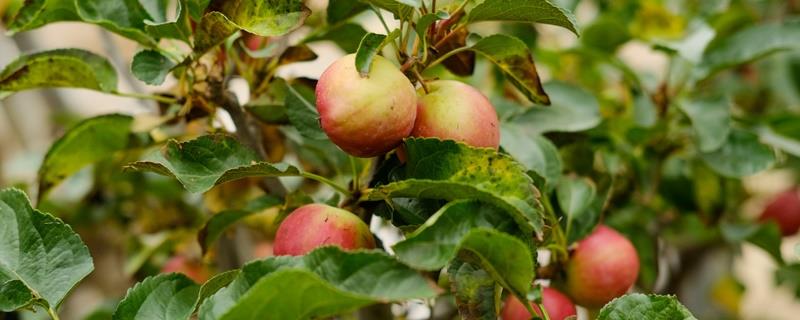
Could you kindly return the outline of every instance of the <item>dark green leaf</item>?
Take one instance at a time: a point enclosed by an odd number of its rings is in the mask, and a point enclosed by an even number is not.
[[[541,232],[542,224],[541,208],[537,198],[538,194],[524,168],[510,157],[487,148],[475,148],[450,140],[407,138],[405,144],[408,159],[405,168],[405,180],[376,187],[365,196],[370,200],[383,200],[398,197],[408,197],[451,200],[460,199],[477,199],[491,203],[511,213],[512,217],[527,231],[531,228],[537,232]]]
[[[153,19],[138,0],[120,0],[116,1],[98,0],[81,0],[74,2],[76,6],[76,10],[82,21],[99,25],[111,31],[150,47],[156,46],[156,41],[149,35],[145,31],[145,20],[151,20],[156,21],[161,19]]]
[[[780,267],[775,272],[775,282],[780,285],[789,286],[793,291],[796,298],[800,298],[800,263],[795,263]]]
[[[442,208],[421,227],[393,247],[398,259],[414,268],[426,270],[436,270],[443,267],[454,258],[459,251],[468,251],[477,259],[476,263],[500,284],[520,297],[524,297],[530,288],[533,279],[534,262],[528,245],[521,240],[501,231],[513,234],[520,234],[516,224],[502,211],[490,205],[474,201],[463,200],[452,202]]]
[[[469,320],[497,320],[500,293],[500,289],[489,274],[479,266],[470,262],[464,261],[455,261],[448,270],[448,274],[451,283],[459,313],[462,319]]]
[[[198,24],[196,29],[194,49],[195,53],[200,56],[212,48],[222,43],[229,37],[238,31],[240,29],[228,20],[221,12],[209,12],[203,16]]]
[[[513,84],[533,102],[546,105],[550,104],[550,99],[545,91],[542,87],[532,56],[526,44],[517,38],[511,36],[500,34],[496,34],[481,39],[469,49],[481,54],[500,68],[507,78]]]
[[[69,0],[33,0],[31,1],[26,1],[13,19],[8,25],[8,29],[13,33],[31,30],[52,22],[63,21],[81,21],[77,13],[75,7],[75,1]]]
[[[560,7],[548,0],[477,0],[475,5],[468,12],[467,19],[469,22],[488,21],[506,21],[531,22],[555,25],[563,27],[578,35],[577,25],[574,15],[566,9]]]
[[[444,11],[439,11],[435,13],[430,13],[422,16],[417,20],[415,30],[419,39],[420,43],[419,48],[427,48],[427,44],[428,32],[429,27],[438,20],[446,19],[449,18],[449,14]]]
[[[328,4],[326,17],[328,25],[333,25],[342,21],[344,21],[366,10],[368,7],[365,3],[358,0],[330,0]]]
[[[632,38],[627,28],[627,24],[616,17],[611,15],[603,15],[594,20],[591,24],[583,28],[581,38],[581,43],[587,46],[598,49],[604,52],[612,54],[623,44]]]
[[[323,247],[304,256],[292,257],[288,256],[276,257],[247,264],[232,283],[206,300],[199,310],[200,320],[225,319],[294,319],[324,318],[378,302],[401,301],[416,298],[429,298],[435,296],[435,292],[423,277],[385,254],[375,251],[345,252],[336,247]]]
[[[687,101],[678,104],[682,111],[691,119],[693,128],[697,138],[700,151],[705,152],[711,152],[721,147],[726,141],[731,130],[730,126],[731,120],[729,99],[721,97],[710,98]]]
[[[149,277],[129,289],[125,297],[119,304],[113,316],[113,320],[139,319],[170,320],[189,319],[194,310],[200,288],[200,286],[184,275],[179,273],[170,273]]]
[[[227,286],[239,275],[240,271],[239,269],[233,269],[215,275],[205,283],[201,287],[195,305],[197,309],[207,299],[223,288]]]
[[[712,152],[702,153],[701,155],[706,164],[720,174],[730,177],[742,177],[754,174],[760,171],[767,169],[773,165],[776,159],[772,149],[758,141],[758,137],[753,133],[739,129],[734,129],[730,133],[726,142],[718,149]]]
[[[211,0],[187,0],[187,5],[189,14],[192,19],[199,22],[202,18],[208,5],[210,4]]]
[[[305,96],[301,95],[293,86],[289,85],[285,103],[287,115],[289,120],[298,130],[306,138],[318,140],[328,140],[327,136],[322,130],[319,119],[319,115],[314,102],[309,101],[307,97],[314,98],[313,94]]]
[[[260,36],[268,37],[273,36],[281,36],[301,26],[310,13],[310,10],[305,6],[301,0],[268,0],[264,1],[252,0],[213,0],[208,10],[217,11],[223,14],[228,20],[239,28]]]
[[[113,114],[91,118],[83,121],[71,128],[51,146],[46,155],[39,170],[39,189],[40,197],[49,189],[87,165],[109,158],[115,153],[128,147],[129,143],[129,136],[133,120],[132,116]]]
[[[216,134],[199,137],[193,140],[181,143],[171,139],[161,150],[147,155],[144,159],[128,165],[128,169],[152,171],[161,174],[175,177],[189,192],[204,192],[221,183],[247,177],[258,177],[297,176],[301,175],[300,169],[284,163],[271,164],[259,161],[256,154],[242,145],[232,137],[224,134]]]
[[[116,91],[117,83],[117,75],[111,64],[104,58],[87,51],[76,49],[58,49],[21,56],[13,61],[0,72],[0,98],[22,90],[46,87],[62,87],[83,88],[107,92]]]
[[[747,241],[761,248],[771,255],[777,262],[782,264],[784,261],[780,250],[781,244],[781,233],[777,224],[773,223],[765,223],[763,224],[721,224],[720,229],[723,236],[728,242],[737,243]]]
[[[720,70],[755,60],[773,53],[786,50],[794,50],[800,48],[800,44],[797,40],[800,36],[800,20],[795,19],[782,22],[751,26],[723,39],[711,47],[707,48],[703,55],[700,63],[694,72],[695,79],[702,80]]]
[[[380,52],[384,46],[391,42],[400,35],[400,29],[396,29],[387,35],[371,33],[366,34],[362,39],[357,50],[355,60],[356,69],[357,69],[362,77],[368,77],[374,56]]]
[[[690,320],[698,320],[673,296],[656,295],[652,294],[649,295],[634,293],[617,298],[610,302],[600,310],[597,320],[628,320],[651,319]]]
[[[501,123],[501,147],[507,152],[528,169],[535,172],[546,180],[547,191],[551,191],[556,186],[561,175],[562,167],[562,162],[557,148],[546,138],[517,123]]]
[[[579,87],[559,82],[548,82],[544,87],[551,97],[552,105],[547,108],[530,108],[520,115],[512,119],[511,123],[523,126],[526,131],[533,133],[558,132],[574,132],[587,130],[595,127],[602,121],[598,101],[592,94]]]
[[[167,57],[157,51],[151,50],[144,50],[139,52],[134,56],[131,67],[131,71],[134,76],[145,83],[152,85],[159,85],[163,83],[166,77],[171,71],[176,64]]]
[[[28,303],[28,297],[37,298],[35,302],[54,311],[69,291],[94,269],[92,259],[86,246],[72,229],[60,219],[32,208],[26,195],[18,189],[5,189],[0,192],[0,231],[0,290],[3,294],[0,300],[0,307],[4,309],[21,307]]]

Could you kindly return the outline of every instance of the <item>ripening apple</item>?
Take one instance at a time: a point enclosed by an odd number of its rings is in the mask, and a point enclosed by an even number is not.
[[[637,253],[631,242],[618,232],[604,225],[599,225],[592,233],[580,241],[571,255],[566,267],[566,290],[576,303],[591,308],[601,307],[613,299],[626,293],[637,280],[640,265]]]
[[[778,195],[767,205],[759,219],[761,221],[771,220],[776,222],[780,228],[781,232],[783,236],[789,236],[797,233],[800,228],[800,195],[797,189],[794,188],[783,192]]]
[[[374,239],[368,227],[360,218],[349,211],[321,204],[309,204],[294,210],[289,216],[284,219],[278,228],[274,242],[274,255],[303,255],[321,246],[334,245],[346,250],[351,250],[363,248],[370,249],[375,247]]]
[[[550,320],[563,320],[568,317],[577,315],[576,307],[568,297],[554,288],[544,287],[542,290],[542,303],[548,315]],[[501,313],[501,320],[529,320],[532,316],[521,302],[515,297],[511,295],[507,298]],[[539,316],[543,316],[537,304],[532,304],[533,309]]]
[[[500,131],[497,114],[493,106],[487,98],[475,88],[462,82],[451,80],[438,80],[427,83],[428,94],[422,88],[417,91],[420,95],[417,102],[417,116],[411,136],[418,137],[433,137],[445,140],[453,140],[460,141],[472,146],[479,147],[498,148],[500,140]]]
[[[199,261],[191,260],[181,255],[177,255],[170,258],[163,266],[161,270],[162,273],[181,273],[185,275],[189,278],[198,283],[203,283],[209,279],[211,275],[210,271],[201,263]]]
[[[371,157],[383,154],[395,148],[412,130],[417,111],[416,104],[417,97],[414,87],[405,75],[391,62],[380,56],[374,56],[368,77],[361,77],[355,65],[355,55],[351,54],[338,59],[323,72],[316,86],[316,102],[322,129],[334,143],[347,153],[360,157]]]

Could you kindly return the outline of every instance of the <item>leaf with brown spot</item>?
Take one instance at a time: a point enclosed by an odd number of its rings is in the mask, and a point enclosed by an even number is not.
[[[550,100],[543,88],[531,54],[528,48],[523,41],[511,36],[501,34],[498,34],[483,38],[470,48],[472,50],[481,54],[499,67],[509,81],[510,81],[530,100],[535,103],[546,105],[550,105]]]

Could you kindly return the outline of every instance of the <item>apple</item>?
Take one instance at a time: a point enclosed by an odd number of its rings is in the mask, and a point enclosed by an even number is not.
[[[351,250],[363,248],[370,249],[375,248],[375,241],[368,227],[359,217],[348,211],[322,204],[309,204],[294,210],[289,216],[284,219],[278,228],[274,242],[274,255],[303,255],[319,247],[327,245],[334,245],[346,250]]]
[[[577,315],[576,307],[568,297],[554,288],[544,287],[542,290],[542,303],[548,315],[550,320],[563,320],[568,317]],[[523,304],[515,296],[511,295],[507,298],[501,313],[501,320],[529,320],[532,316]],[[538,305],[533,304],[532,306],[537,315],[542,316],[541,312]]]
[[[427,83],[428,94],[421,89],[417,92],[421,95],[417,102],[417,116],[411,136],[418,137],[433,137],[445,140],[453,140],[460,141],[472,146],[498,149],[500,141],[500,129],[497,115],[493,106],[487,98],[475,88],[459,81],[447,80],[438,80]]]
[[[576,248],[572,252],[566,267],[566,290],[576,303],[591,308],[599,308],[615,298],[625,294],[637,280],[640,265],[637,253],[631,242],[618,232],[604,225],[598,225],[591,234],[578,242]]]
[[[316,86],[316,102],[320,117],[321,127],[333,143],[349,154],[359,157],[371,157],[383,154],[393,149],[401,143],[403,138],[407,137],[413,128],[417,110],[416,103],[417,97],[414,87],[405,75],[391,62],[380,56],[374,56],[368,77],[361,77],[355,66],[355,55],[351,54],[338,59],[323,72]]]
[[[780,193],[767,205],[758,221],[766,221],[771,220],[776,222],[780,228],[781,232],[783,236],[789,236],[797,233],[800,228],[800,195],[797,189],[793,189]]]
[[[187,257],[181,255],[177,255],[170,258],[163,266],[161,270],[162,273],[181,273],[198,283],[205,283],[210,278],[211,274],[209,270],[201,263],[197,261],[188,259]]]

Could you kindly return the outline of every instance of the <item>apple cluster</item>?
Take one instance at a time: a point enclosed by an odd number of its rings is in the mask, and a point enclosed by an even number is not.
[[[384,154],[398,147],[406,137],[428,137],[460,141],[476,147],[498,148],[500,136],[497,114],[489,100],[475,88],[461,82],[450,80],[438,80],[426,82],[425,88],[416,89],[399,68],[382,56],[375,56],[367,76],[362,76],[356,68],[355,55],[351,54],[338,59],[323,72],[316,86],[316,99],[322,129],[334,143],[347,153],[359,157],[372,157]]]

